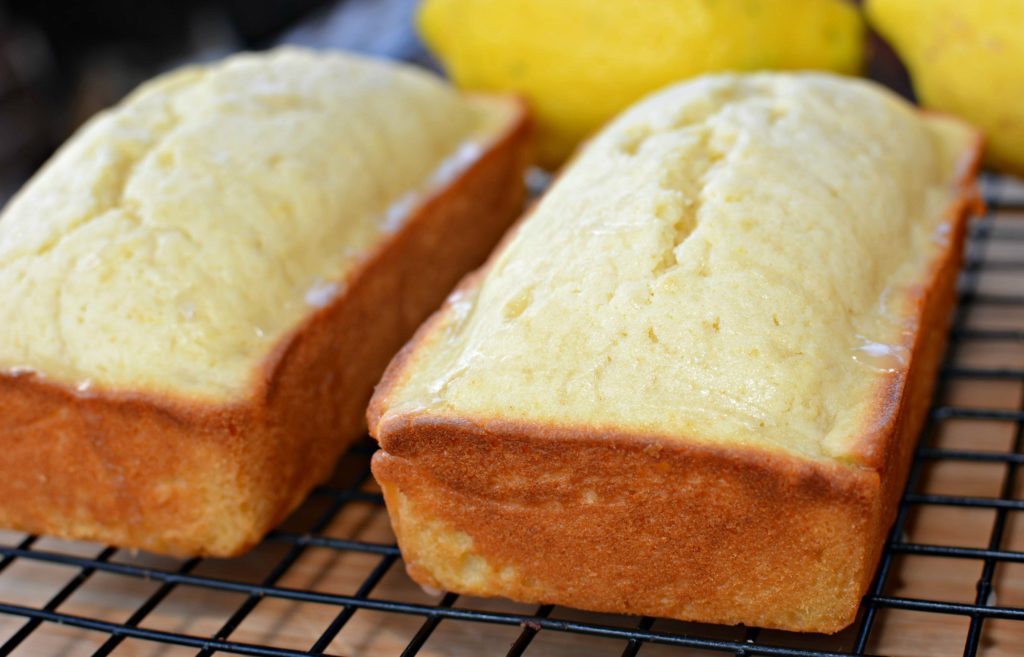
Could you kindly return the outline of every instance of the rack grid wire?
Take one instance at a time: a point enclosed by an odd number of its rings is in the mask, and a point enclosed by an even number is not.
[[[616,655],[709,654],[814,657],[875,654],[1024,655],[1024,525],[1017,517],[1024,508],[1024,482],[1018,473],[1024,461],[1024,295],[1024,186],[1010,179],[986,174],[981,183],[989,210],[972,222],[960,285],[960,302],[950,329],[949,347],[928,423],[915,457],[904,497],[872,587],[852,628],[830,637],[599,614],[424,592],[405,578],[379,493],[367,468],[374,447],[368,439],[351,449],[329,484],[317,488],[299,510],[250,554],[234,560],[165,558],[90,544],[0,531],[0,656],[49,654],[74,655],[432,655],[612,654]]]

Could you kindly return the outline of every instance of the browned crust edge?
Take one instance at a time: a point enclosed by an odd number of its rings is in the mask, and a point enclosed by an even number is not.
[[[301,502],[312,486],[328,476],[341,452],[364,431],[365,406],[373,387],[390,358],[465,272],[479,265],[523,207],[523,174],[528,163],[532,128],[522,101],[510,99],[516,106],[507,127],[491,141],[485,153],[454,182],[425,200],[400,230],[377,245],[345,282],[345,291],[329,305],[314,312],[285,336],[260,368],[251,394],[245,400],[222,403],[152,393],[95,389],[84,393],[30,374],[0,376],[0,526],[174,554],[237,555],[250,547]]]
[[[857,446],[862,466],[810,460],[762,450],[682,442],[676,437],[617,433],[590,427],[570,427],[467,418],[440,418],[414,414],[384,417],[392,390],[401,383],[410,359],[442,319],[447,306],[434,315],[392,361],[368,408],[369,427],[382,446],[373,462],[410,575],[419,583],[476,595],[499,595],[526,602],[560,604],[593,610],[818,632],[836,632],[852,622],[873,575],[904,484],[916,439],[930,404],[936,371],[943,355],[969,213],[980,204],[974,185],[981,154],[980,138],[964,156],[966,165],[948,214],[953,229],[945,249],[937,250],[927,285],[907,292],[919,328],[911,337],[908,368],[879,390],[879,413]],[[440,552],[424,538],[438,526],[471,539],[463,552]],[[492,568],[483,579],[450,566],[481,558]],[[458,290],[472,288],[486,272],[487,266],[464,279]]]

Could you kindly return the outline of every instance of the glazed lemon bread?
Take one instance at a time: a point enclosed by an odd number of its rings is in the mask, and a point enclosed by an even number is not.
[[[351,56],[286,49],[173,72],[151,82],[83,127],[5,208],[0,223],[0,525],[174,553],[234,554],[251,544],[295,506],[314,483],[328,475],[340,451],[364,429],[365,403],[388,360],[464,272],[479,264],[521,208],[525,118],[517,101],[462,96],[434,76],[410,67]]]
[[[610,611],[811,631],[835,631],[851,622],[873,571],[901,489],[943,345],[978,151],[977,133],[950,119],[924,115],[872,83],[819,74],[715,75],[664,90],[630,109],[590,142],[481,271],[468,278],[391,364],[371,403],[368,423],[381,448],[373,461],[410,574],[421,583],[460,592]]]

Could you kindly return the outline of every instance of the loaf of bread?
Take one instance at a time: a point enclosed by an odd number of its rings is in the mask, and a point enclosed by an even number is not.
[[[606,611],[830,633],[852,622],[894,515],[942,352],[978,155],[977,133],[954,120],[924,115],[872,83],[818,74],[715,75],[664,90],[631,108],[591,141],[481,271],[467,278],[389,367],[369,409],[370,430],[382,447],[373,462],[410,575],[422,584],[465,593]]]
[[[518,101],[462,96],[427,71],[352,56],[287,49],[174,72],[147,84],[79,130],[7,206],[0,222],[0,526],[171,553],[231,555],[253,544],[330,473],[340,452],[365,430],[365,404],[388,361],[465,272],[479,265],[521,210],[528,127]]]

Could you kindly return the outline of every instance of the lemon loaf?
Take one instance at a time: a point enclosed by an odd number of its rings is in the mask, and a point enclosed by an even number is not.
[[[724,74],[670,87],[630,108],[589,143],[482,269],[465,280],[390,365],[369,407],[369,428],[381,445],[373,463],[411,577],[424,584],[463,593],[689,620],[832,632],[852,622],[895,511],[942,352],[979,149],[976,132],[956,121],[923,114],[873,83],[821,74]]]
[[[465,272],[479,265],[521,209],[528,128],[523,110],[515,99],[463,96],[427,71],[350,55],[287,49],[236,56],[215,65],[188,68],[157,78],[81,128],[4,209],[0,225],[0,526],[173,553],[232,555],[255,543],[329,473],[344,447],[365,430],[365,404],[388,361]]]

